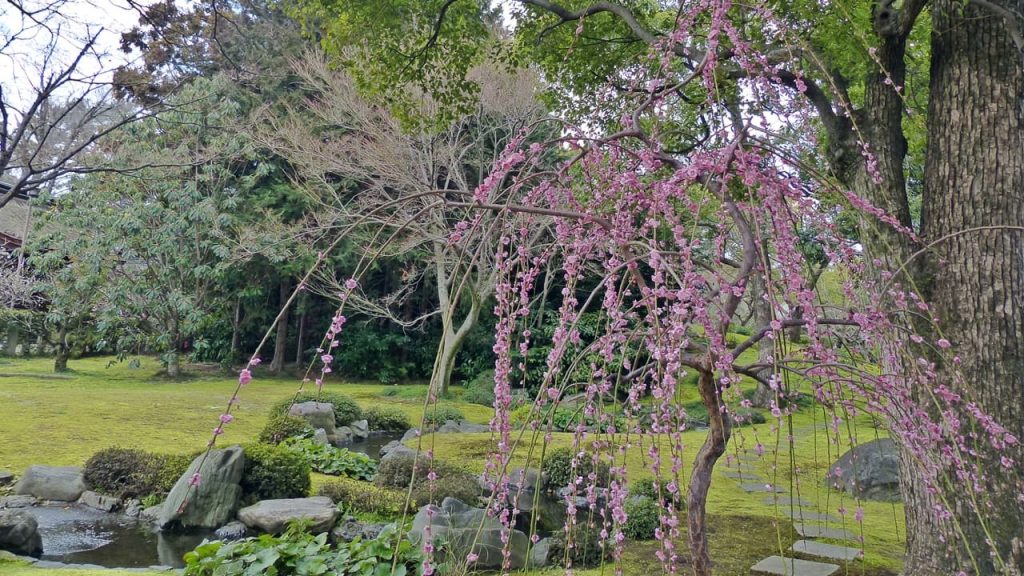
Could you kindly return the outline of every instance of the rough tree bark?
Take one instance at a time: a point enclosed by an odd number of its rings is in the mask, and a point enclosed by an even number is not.
[[[962,361],[960,368],[967,395],[1013,434],[1024,441],[1024,286],[1024,54],[1013,43],[1011,27],[998,8],[983,2],[960,3],[949,0],[933,2],[932,61],[922,223],[922,235],[927,242],[939,241],[927,255],[930,298],[938,319],[938,335],[947,338]],[[975,574],[1020,574],[1024,569],[1020,540],[1024,539],[1024,504],[1020,490],[1024,483],[1024,454],[1019,445],[1002,451],[981,447],[981,468],[992,476],[984,488],[993,505],[976,514],[961,497],[954,511],[964,535],[924,510],[930,502],[917,491],[908,505],[908,575],[944,574],[966,569]],[[1000,3],[1023,24],[1024,0],[1007,0]],[[1000,465],[1000,456],[1014,457],[1016,461],[1009,469]],[[986,540],[993,542],[998,554],[990,555]],[[973,230],[984,227],[1008,228]]]

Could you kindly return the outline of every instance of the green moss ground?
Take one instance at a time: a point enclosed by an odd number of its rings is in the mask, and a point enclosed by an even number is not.
[[[135,369],[127,363],[110,364],[108,357],[71,361],[72,372],[66,377],[53,377],[50,359],[0,361],[0,468],[19,473],[31,464],[80,465],[96,450],[115,445],[171,453],[189,453],[203,448],[236,383],[233,376],[210,372],[176,383],[159,377],[159,363],[147,358]],[[864,523],[852,520],[858,503],[824,488],[822,479],[828,466],[842,449],[832,445],[823,430],[822,415],[806,410],[793,418],[796,446],[791,460],[788,451],[770,452],[753,465],[760,474],[836,516],[841,507],[847,510],[846,528],[864,537],[867,557],[844,568],[843,574],[874,576],[895,573],[900,567],[904,533],[902,506],[864,501]],[[765,556],[784,550],[796,539],[787,518],[764,502],[765,494],[742,492],[738,482],[722,475],[724,461],[719,463],[709,501],[711,547],[719,575],[747,574],[750,566]],[[228,425],[219,445],[251,441],[263,426],[270,405],[296,392],[296,378],[270,378],[258,373],[256,379],[243,390],[235,421]],[[437,457],[479,471],[495,446],[490,434],[425,435],[421,448],[434,450]],[[348,394],[365,407],[384,404],[401,408],[417,423],[422,413],[424,386],[401,386],[398,394],[384,396],[389,385],[330,382],[331,390]],[[654,555],[656,543],[629,543],[622,564],[626,574],[644,574],[662,571]],[[734,454],[759,442],[772,447],[780,437],[770,424],[738,429],[729,451]],[[650,475],[645,455],[651,439],[631,438],[633,447],[622,456],[632,479]],[[541,436],[524,436],[514,453],[514,465],[526,464],[529,445],[555,447],[572,443],[570,434],[554,434],[546,444]],[[450,401],[472,422],[487,422],[491,409],[455,400]],[[704,436],[697,431],[684,434],[685,449],[681,459],[687,469]],[[877,433],[865,418],[853,419],[845,433],[857,434],[863,442]],[[0,561],[0,576],[35,575],[43,572],[20,564]],[[61,571],[62,576],[95,576],[117,572]],[[314,474],[314,488],[325,478]],[[576,574],[602,574],[599,569]],[[685,542],[680,540],[678,550],[685,552]]]

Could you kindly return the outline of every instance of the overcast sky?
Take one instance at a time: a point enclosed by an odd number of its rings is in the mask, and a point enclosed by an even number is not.
[[[124,0],[68,0],[61,8],[61,13],[46,20],[46,27],[40,26],[22,15],[11,3],[20,3],[28,10],[38,10],[54,0],[0,0],[0,84],[3,88],[5,101],[16,104],[25,100],[27,96],[39,83],[40,67],[46,59],[47,48],[55,38],[53,32],[60,32],[56,43],[58,60],[62,65],[83,47],[83,39],[92,34],[100,33],[97,43],[97,54],[83,62],[80,76],[90,76],[100,73],[109,81],[109,71],[124,63],[127,57],[118,50],[120,33],[129,29],[138,21],[138,13]]]

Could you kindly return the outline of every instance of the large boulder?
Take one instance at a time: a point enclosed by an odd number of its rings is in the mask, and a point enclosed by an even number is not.
[[[1,510],[0,515],[0,550],[4,550],[21,555],[37,557],[42,557],[42,538],[38,531],[38,524],[34,517],[27,512],[20,510]]]
[[[303,419],[307,421],[312,429],[323,429],[328,437],[334,438],[336,431],[335,417],[333,405],[329,403],[323,403],[312,401],[293,404],[289,410],[289,415]]]
[[[854,496],[863,499],[889,501],[899,501],[901,497],[899,486],[899,463],[895,446],[891,439],[885,438],[872,441],[855,447],[844,454],[830,467],[826,479],[827,484],[832,488],[845,491]]]
[[[330,532],[339,513],[333,501],[327,497],[311,497],[308,498],[264,500],[238,511],[238,519],[249,528],[256,529],[269,533],[280,533],[284,531],[289,521],[300,519],[307,519],[313,521],[309,531],[313,533]]]
[[[444,542],[446,547],[456,558],[463,559],[471,552],[478,556],[474,567],[481,570],[502,568],[504,544],[502,537],[504,533],[509,535],[510,569],[516,570],[526,566],[529,540],[525,534],[517,529],[510,531],[496,519],[487,515],[486,510],[472,507],[456,499],[446,498],[439,507],[431,505],[421,508],[414,518],[409,537],[415,544],[422,542],[429,526],[429,537],[435,541]]]
[[[81,467],[58,467],[34,465],[28,468],[13,490],[16,495],[30,495],[40,499],[47,500],[72,502],[76,501],[86,489]]]
[[[242,492],[240,484],[244,472],[245,458],[241,447],[233,446],[228,448],[210,451],[205,460],[199,455],[175,484],[163,505],[157,524],[158,528],[179,527],[186,528],[195,527],[215,529],[231,520],[238,508]],[[193,487],[192,477],[198,470],[200,483]]]

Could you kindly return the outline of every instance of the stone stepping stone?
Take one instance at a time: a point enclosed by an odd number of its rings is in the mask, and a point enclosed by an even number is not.
[[[739,486],[746,492],[782,493],[786,490],[777,486],[768,487],[765,483],[744,483]]]
[[[801,498],[797,498],[787,495],[770,497],[769,497],[764,500],[764,504],[771,506],[778,504],[780,506],[811,506],[812,503]]]
[[[721,474],[726,477],[733,479],[756,482],[757,481],[765,481],[764,478],[750,471],[740,471],[736,472],[730,471],[726,471]]]
[[[862,550],[855,548],[829,544],[806,540],[799,540],[792,545],[791,550],[798,553],[813,556],[835,560],[850,561],[862,557]]]
[[[780,512],[795,520],[810,521],[838,522],[841,520],[830,514],[800,509],[785,509]]]
[[[844,529],[797,522],[794,524],[795,530],[802,536],[808,538],[826,538],[840,540],[856,540],[856,536],[852,533]]]
[[[781,556],[770,556],[760,561],[751,568],[752,573],[787,576],[829,576],[839,570],[839,565],[779,557]]]

